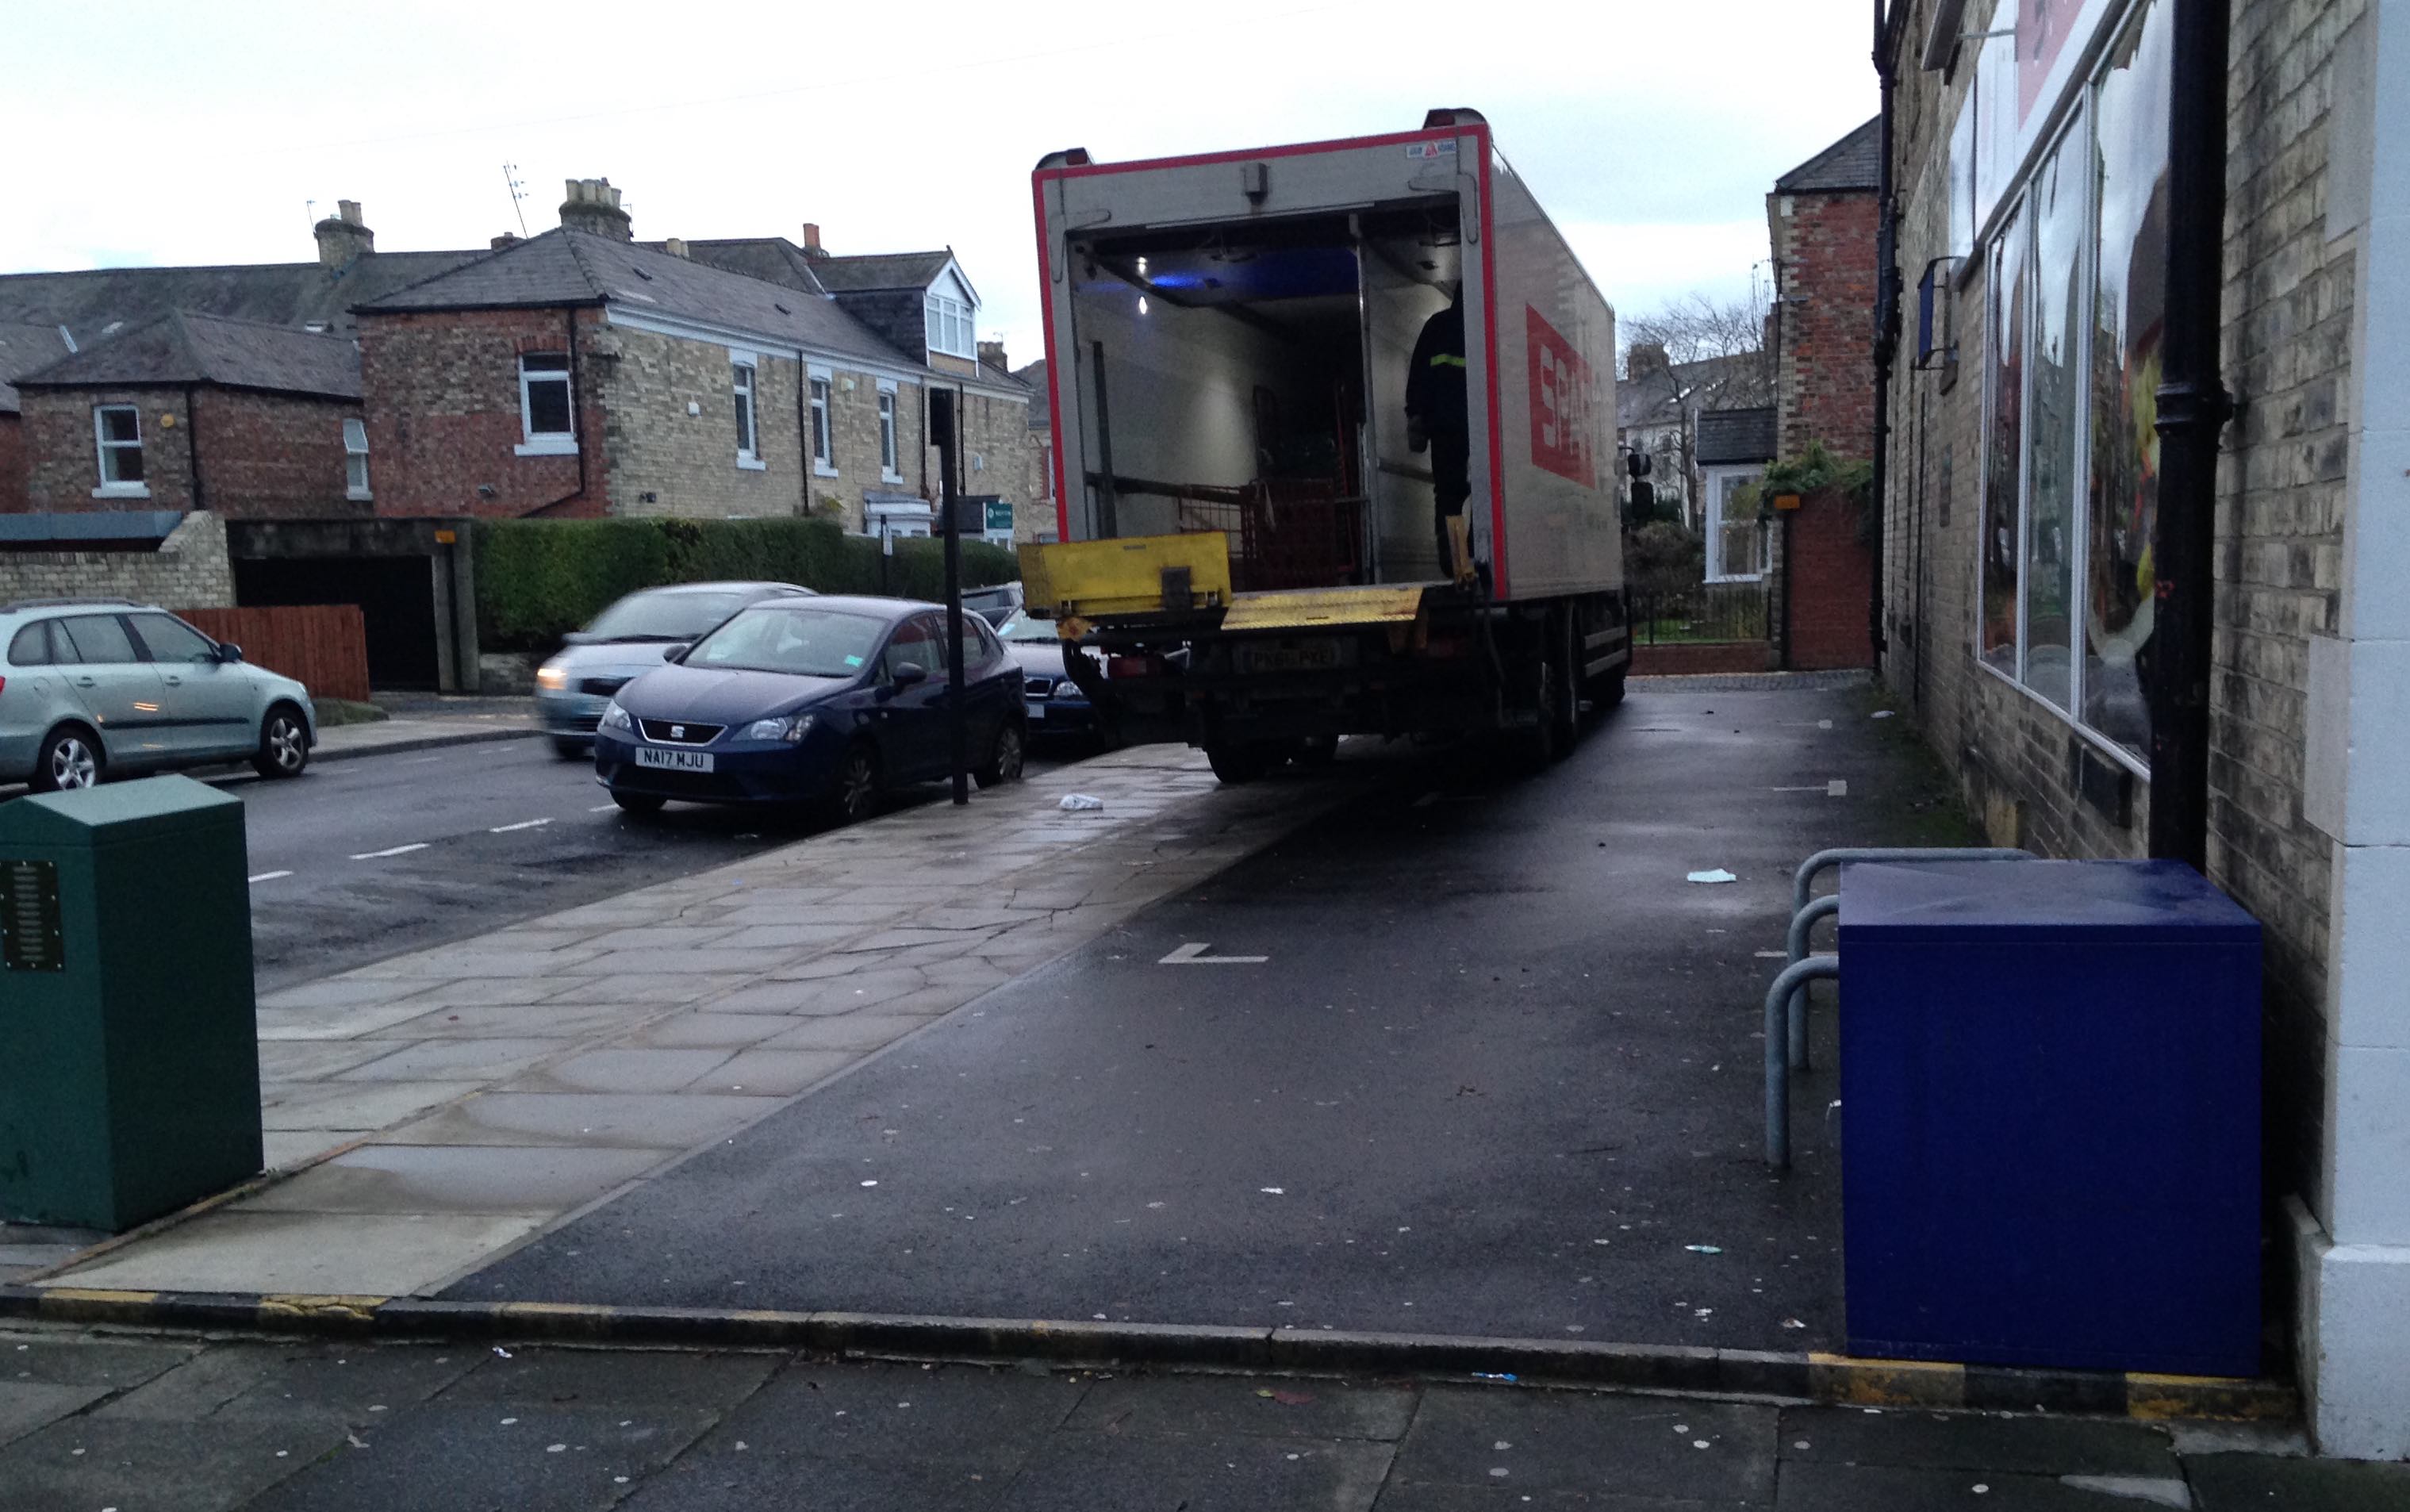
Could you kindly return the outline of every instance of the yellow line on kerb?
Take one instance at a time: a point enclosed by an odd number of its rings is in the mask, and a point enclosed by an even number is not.
[[[1861,1359],[1815,1351],[1809,1355],[1811,1393],[1816,1400],[1850,1405],[1951,1407],[1964,1405],[1966,1366],[1958,1363]]]
[[[40,1316],[71,1321],[88,1318],[96,1314],[120,1315],[150,1308],[163,1293],[155,1291],[110,1290],[94,1288],[50,1287],[43,1290],[39,1310]]]
[[[376,1310],[391,1299],[382,1296],[341,1294],[266,1294],[260,1298],[258,1312],[263,1320],[316,1318],[331,1316],[346,1317],[363,1323],[371,1322]]]
[[[2291,1391],[2249,1378],[2197,1376],[2128,1372],[2126,1376],[2127,1416],[2155,1421],[2181,1418],[2283,1418],[2295,1415],[2296,1407]]]

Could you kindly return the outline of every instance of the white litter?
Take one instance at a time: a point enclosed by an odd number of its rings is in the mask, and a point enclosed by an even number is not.
[[[509,1350],[501,1346],[493,1346],[493,1353],[500,1358],[508,1359],[514,1358]]]
[[[1704,1255],[1718,1255],[1722,1253],[1721,1246],[1695,1243],[1685,1246],[1688,1251]]]
[[[1069,793],[1060,800],[1059,808],[1066,812],[1100,811],[1105,807],[1103,800],[1095,796],[1079,793]]]
[[[1280,1186],[1267,1186],[1259,1188],[1259,1192],[1266,1195],[1285,1195],[1285,1188]]]
[[[1728,870],[1720,868],[1711,870],[1690,872],[1686,880],[1691,883],[1709,884],[1733,883],[1739,879]]]
[[[1880,710],[1872,713],[1871,718],[1877,720],[1887,719],[1893,717],[1895,711],[1889,710]],[[1986,1489],[1979,1487],[1979,1490]]]

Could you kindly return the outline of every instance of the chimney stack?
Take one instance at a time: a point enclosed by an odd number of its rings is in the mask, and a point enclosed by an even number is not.
[[[819,223],[803,223],[803,249],[806,258],[814,260],[824,259],[830,255],[821,245]]]
[[[1004,342],[1000,340],[980,340],[977,343],[980,364],[1008,372],[1009,369]]]
[[[1631,376],[1636,378],[1648,372],[1669,370],[1670,366],[1667,351],[1662,342],[1634,342],[1629,349],[1627,356],[1627,371]]]
[[[320,262],[330,270],[341,271],[357,257],[373,253],[373,232],[364,225],[359,202],[345,199],[338,201],[338,214],[321,220],[313,226]]]
[[[489,245],[490,250],[500,251],[517,244],[521,239],[517,234],[505,232],[490,239]]]
[[[624,241],[632,240],[631,215],[620,207],[620,191],[610,184],[607,178],[565,181],[566,196],[559,211],[560,225],[566,229],[580,231]]]
[[[664,241],[664,250],[668,254],[683,259],[690,258],[690,254],[688,243],[684,239],[673,237]]]

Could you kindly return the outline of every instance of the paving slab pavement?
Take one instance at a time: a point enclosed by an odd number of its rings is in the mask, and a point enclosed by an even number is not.
[[[99,1250],[44,1283],[114,1288],[411,1294],[430,1291],[530,1233],[705,1142],[721,1139],[983,993],[1276,838],[1339,800],[1344,783],[1314,778],[1222,791],[1196,753],[1144,747],[1100,757],[1044,779],[980,792],[969,809],[923,805],[717,869],[267,995],[259,1004],[263,1112],[271,1168],[305,1174]],[[11,1248],[54,1271],[94,1236],[56,1235]],[[1055,805],[1073,786],[1105,799],[1103,811],[1066,816]]]
[[[136,1336],[36,1327],[0,1331],[0,1503],[14,1512],[483,1507],[741,1512],[841,1506],[851,1512],[1517,1512],[1524,1507],[1644,1512],[1755,1508],[1807,1512],[1969,1509],[2410,1512],[2410,1467],[2310,1460],[2298,1429],[1806,1406],[1795,1403],[1296,1375],[1125,1374],[818,1358],[783,1351],[721,1352]]]

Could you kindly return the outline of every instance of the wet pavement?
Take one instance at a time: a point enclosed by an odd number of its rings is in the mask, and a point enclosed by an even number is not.
[[[2410,1508],[2410,1467],[2306,1460],[2295,1429],[1860,1409],[1386,1380],[1105,1374],[721,1353],[112,1336],[37,1330],[0,1332],[0,1504],[13,1512],[389,1512],[389,1508],[778,1512],[1306,1512],[1736,1508],[2115,1512],[2151,1506],[2381,1512]]]
[[[1825,845],[1963,842],[1930,768],[1860,691],[1636,690],[1560,767],[1521,781],[1465,763],[1376,752],[1357,799],[1248,862],[1133,917],[1067,958],[968,1003],[914,1040],[455,1286],[459,1298],[1368,1330],[1793,1350],[1839,1346],[1837,1116],[1827,1070],[1795,1083],[1797,1170],[1778,1180],[1762,1167],[1761,1000],[1784,936],[1791,867]],[[1722,866],[1740,878],[1729,886],[1687,883],[1687,873]]]

